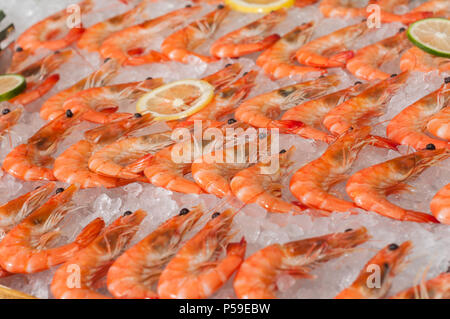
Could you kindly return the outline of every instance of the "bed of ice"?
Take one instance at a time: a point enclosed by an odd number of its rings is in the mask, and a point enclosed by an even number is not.
[[[296,280],[288,276],[280,278],[278,283],[280,290],[279,296],[287,298],[332,298],[342,289],[350,284],[370,257],[387,244],[412,240],[414,247],[405,270],[395,278],[391,294],[416,284],[426,269],[428,278],[435,276],[449,267],[450,255],[450,227],[443,225],[428,225],[396,221],[368,212],[353,215],[342,213],[333,214],[329,217],[312,217],[308,215],[269,214],[257,205],[248,205],[235,217],[236,239],[244,235],[248,243],[247,256],[271,243],[281,243],[362,226],[366,226],[373,238],[352,253],[318,266],[312,273],[318,277],[314,280]],[[133,242],[136,242],[182,208],[202,204],[208,209],[213,209],[220,201],[212,195],[186,195],[173,192],[147,184],[134,183],[118,189],[92,189],[80,191],[75,197],[76,202],[87,203],[79,210],[66,218],[62,231],[65,240],[72,240],[82,227],[99,215],[108,223],[125,211],[141,208],[147,211],[148,215]],[[43,124],[37,112],[44,101],[53,94],[71,85],[97,68],[102,63],[98,55],[80,51],[72,60],[60,68],[61,79],[48,95],[28,106],[24,116],[11,132],[10,137],[1,140],[0,161],[15,146],[23,142]],[[167,81],[189,78],[200,78],[220,69],[232,60],[225,60],[208,65],[201,63],[186,65],[173,62],[123,68],[118,76],[114,79],[115,83],[142,80],[149,76],[162,77]],[[427,212],[431,198],[438,190],[450,181],[450,161],[448,160],[426,171],[413,183],[414,192],[391,197],[393,201],[405,207]],[[7,22],[14,22],[18,34],[34,23],[74,2],[73,0],[11,0],[1,2],[0,8],[7,13]],[[406,87],[396,94],[388,106],[386,113],[377,121],[376,134],[385,135],[386,122],[409,104],[440,86],[444,75],[415,73],[411,76]],[[301,9],[289,10],[289,17],[276,30],[283,34],[299,24],[313,20],[318,22],[314,38],[358,21],[349,19],[324,19],[314,5]],[[17,275],[2,279],[0,283],[36,296],[40,298],[50,298],[49,285],[55,268],[41,273],[30,275]],[[325,149],[327,145],[293,136],[281,136],[281,147],[296,146],[295,165],[292,171],[319,156]],[[132,4],[125,5],[115,0],[102,1],[96,0],[96,6],[92,13],[82,17],[85,27],[94,23],[128,10]],[[35,188],[40,183],[22,182],[0,171],[0,204]],[[352,171],[398,156],[394,152],[368,146],[362,152]],[[232,12],[224,22],[214,39],[259,17],[259,15],[250,16]],[[177,0],[161,0],[151,3],[147,12],[149,18],[186,5],[189,1]],[[295,82],[295,78],[274,82],[260,74],[252,96]],[[401,25],[392,24],[375,31],[358,43],[359,48],[394,34]],[[60,145],[58,154],[82,137],[81,131],[93,125],[82,124],[81,129],[77,130]],[[221,298],[235,298],[230,280],[214,297]],[[244,67],[244,71],[257,68],[254,62],[256,55],[238,59]],[[342,77],[342,87],[350,85],[356,80],[341,70],[333,70]],[[335,191],[345,198],[345,182],[336,187]],[[162,34],[154,41],[157,49],[166,34]],[[293,199],[286,186],[284,195],[288,199]],[[396,66],[389,65],[391,73],[399,72]],[[202,14],[214,8],[205,4]],[[408,152],[408,148],[401,148],[402,153]],[[206,51],[207,44],[198,50]],[[289,176],[284,183],[288,186]]]

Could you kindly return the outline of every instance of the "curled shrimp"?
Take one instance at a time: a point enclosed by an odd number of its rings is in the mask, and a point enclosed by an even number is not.
[[[381,70],[380,67],[383,63],[394,59],[412,46],[406,35],[405,29],[401,28],[397,34],[391,37],[385,39],[360,49],[355,53],[354,57],[347,61],[347,70],[355,76],[366,81],[379,80],[384,80],[389,78],[390,74]]]
[[[385,108],[391,99],[406,82],[409,76],[409,72],[404,72],[398,75],[393,75],[389,78],[371,86],[358,95],[347,100],[330,111],[325,117],[323,121],[324,126],[331,132],[337,135],[343,134],[352,127],[355,128],[370,124],[371,119],[383,114]]]
[[[450,150],[446,149],[441,149],[429,150],[427,149],[393,159],[364,169],[351,176],[347,183],[346,190],[351,199],[355,202],[356,205],[369,211],[373,211],[381,215],[394,219],[405,221],[411,221],[425,223],[435,223],[438,221],[433,216],[425,213],[408,210],[391,203],[386,197],[391,194],[400,192],[408,189],[409,185],[405,184],[405,182],[417,176],[427,168],[450,156]]]
[[[282,150],[277,156],[276,168],[272,173],[273,157],[268,161],[258,163],[240,171],[233,177],[230,183],[230,187],[235,196],[246,204],[255,203],[264,208],[270,212],[281,213],[299,213],[304,209],[301,206],[282,199],[282,192],[283,186],[281,182],[290,173],[289,169],[293,163],[290,159],[296,147],[291,147],[288,151]]]
[[[60,299],[104,299],[108,297],[99,293],[95,290],[96,286],[106,273],[113,262],[124,250],[137,231],[142,221],[147,215],[143,210],[138,210],[133,213],[128,211],[104,229],[101,232],[86,248],[74,256],[66,260],[65,264],[60,267],[56,272],[53,278],[50,288],[54,297]],[[69,285],[67,283],[72,281],[74,271],[79,275],[77,284]]]
[[[10,71],[8,72],[20,74],[25,77],[27,85],[26,90],[9,101],[14,104],[27,105],[44,95],[53,88],[53,87],[59,80],[59,74],[52,73],[71,58],[73,54],[73,52],[69,50],[67,51],[53,53],[29,65],[23,69],[15,71]]]
[[[358,81],[351,87],[337,91],[307,102],[298,105],[286,111],[282,116],[282,120],[289,120],[303,122],[301,123],[305,124],[292,132],[302,137],[325,142],[329,144],[335,140],[336,136],[327,132],[322,123],[326,115],[333,109],[340,104],[356,96],[369,87],[369,84],[363,84]]]
[[[444,17],[449,18],[450,16],[450,3],[446,0],[430,0],[432,1],[427,1],[418,6],[414,8],[411,12],[431,12],[434,16],[439,17]]]
[[[376,299],[383,298],[387,295],[392,284],[393,279],[403,268],[405,264],[405,258],[412,248],[412,244],[409,240],[399,245],[392,243],[382,249],[373,257],[368,261],[355,280],[351,285],[340,292],[335,298],[338,299]],[[380,280],[379,285],[372,287],[367,284],[371,282],[374,269],[378,270]]]
[[[23,107],[16,107],[12,110],[8,105],[10,104],[3,104],[3,106],[8,106],[1,109],[0,120],[0,136],[7,132],[15,125],[16,125],[22,115],[23,111]]]
[[[67,24],[69,14],[65,9],[44,19],[27,29],[16,41],[16,48],[19,47],[25,50],[30,50],[32,53],[41,48],[44,48],[50,50],[59,50],[67,47],[74,42],[78,40],[84,31],[84,28],[78,27],[69,28]],[[81,15],[83,15],[91,11],[94,5],[92,0],[83,0],[77,4]]]
[[[447,273],[443,273],[432,279],[423,282],[415,286],[400,292],[390,298],[395,299],[450,299],[450,274],[448,271]]]
[[[158,285],[158,295],[162,298],[178,299],[182,298],[193,299],[207,298],[221,288],[225,283],[239,267],[244,259],[246,248],[246,243],[244,237],[240,242],[232,243],[228,243],[233,235],[231,232],[233,219],[236,213],[235,211],[228,209],[221,213],[214,213],[211,220],[192,238],[188,241],[184,245],[168,264],[161,274]],[[221,253],[226,251],[226,256],[221,257]]]
[[[117,32],[121,30],[136,24],[148,3],[149,1],[145,0],[140,2],[137,6],[126,12],[95,24],[85,30],[85,31],[77,42],[77,46],[82,49],[92,52],[98,51],[106,39]]]
[[[219,5],[217,9],[209,13],[200,19],[177,31],[165,39],[161,46],[162,53],[164,54],[172,60],[184,63],[189,63],[193,57],[197,58],[204,62],[209,63],[217,60],[217,58],[196,53],[193,51],[207,40],[213,36],[222,22],[228,14],[230,10],[222,5]]]
[[[28,181],[39,180],[55,180],[52,169],[48,167],[53,165],[54,159],[50,156],[56,152],[58,143],[68,135],[81,118],[81,113],[76,113],[68,112],[67,114],[63,114],[46,124],[31,137],[28,140],[26,144],[21,144],[13,149],[6,157],[3,162],[3,169],[8,173],[17,178]]]
[[[103,222],[97,218],[85,227],[73,242],[58,247],[48,248],[51,243],[60,236],[60,232],[57,226],[62,222],[66,214],[74,210],[75,208],[71,198],[78,189],[76,185],[72,185],[65,190],[53,196],[43,205],[37,209],[11,230],[6,235],[0,243],[0,250],[1,254],[0,265],[6,270],[13,273],[34,273],[48,269],[53,266],[63,263],[73,256],[96,238],[103,227]]]
[[[365,22],[343,28],[326,35],[313,40],[304,45],[297,51],[296,56],[297,61],[302,64],[314,67],[330,68],[331,67],[344,67],[347,61],[354,56],[354,52],[348,49],[350,47],[363,36],[367,34],[370,30]]]
[[[362,148],[367,145],[379,141],[370,135],[371,127],[363,127],[359,129],[350,130],[339,138],[332,144],[328,148],[319,158],[307,164],[298,170],[293,176],[290,182],[290,189],[293,195],[303,204],[310,207],[331,212],[343,212],[354,211],[356,207],[354,203],[339,198],[329,193],[330,188],[334,185],[346,179],[345,173],[348,173]]]
[[[201,6],[190,6],[181,9],[175,10],[164,15],[124,29],[115,33],[106,39],[102,44],[100,48],[100,52],[103,58],[112,58],[117,60],[123,65],[139,65],[149,63],[165,61],[169,60],[166,56],[157,51],[148,49],[152,44],[156,36],[162,32],[174,29],[185,23],[187,19],[199,11]]]
[[[72,86],[59,92],[47,100],[42,106],[40,110],[40,117],[46,120],[52,120],[65,112],[63,106],[66,101],[77,93],[83,90],[94,87],[100,87],[106,85],[116,74],[118,70],[118,64],[113,60],[108,60],[101,66],[99,70],[95,71]]]
[[[402,56],[400,62],[400,68],[402,71],[413,70],[423,72],[430,72],[435,70],[439,70],[439,72],[450,72],[450,59],[436,56],[427,53],[419,48],[414,46],[405,52]]]
[[[313,22],[309,22],[295,28],[286,34],[271,46],[264,51],[256,60],[256,64],[262,68],[272,79],[278,79],[286,77],[304,77],[316,75],[322,75],[326,73],[326,70],[318,68],[295,64],[295,54],[310,38],[314,29],[315,24]]]
[[[421,10],[411,11],[406,13],[400,14],[395,14],[395,8],[399,6],[406,6],[410,4],[411,0],[372,0],[368,3],[378,5],[380,8],[380,21],[384,23],[400,22],[404,24],[409,24],[418,20],[427,18],[431,17],[434,13]],[[369,16],[373,12],[367,11],[367,15]]]
[[[236,119],[256,127],[265,128],[277,128],[281,129],[283,133],[288,133],[293,131],[304,124],[300,122],[283,120],[277,120],[283,111],[287,110],[307,100],[317,98],[330,92],[336,86],[340,84],[340,81],[336,75],[321,77],[315,80],[300,83],[278,89],[268,93],[261,94],[246,101],[239,106],[235,113]]]
[[[274,27],[275,27],[286,18],[287,14],[286,10],[280,9],[281,10],[274,11],[263,17],[243,27],[229,33],[221,37],[213,43],[210,49],[211,55],[221,58],[235,58],[260,51],[261,51],[269,47],[277,41],[281,37],[277,34],[271,34]]]
[[[233,284],[235,292],[238,298],[253,299],[276,299],[277,286],[276,282],[278,277],[284,274],[288,274],[300,278],[315,278],[308,273],[314,266],[318,264],[340,256],[351,251],[357,246],[367,241],[370,237],[364,227],[354,230],[350,229],[342,233],[334,233],[322,236],[305,239],[282,244],[274,244],[266,247],[258,251],[246,259],[242,264],[237,273]]]
[[[322,0],[319,6],[320,12],[326,17],[341,17],[345,18],[349,17],[353,18],[358,17],[366,17],[366,7],[361,6],[361,1],[357,0]]]
[[[237,137],[232,146],[206,154],[194,160],[191,167],[193,177],[195,181],[205,192],[216,195],[217,197],[222,198],[231,195],[231,189],[229,184],[233,176],[238,172],[248,167],[257,160],[262,152],[259,148],[261,144],[250,138],[243,142],[239,141],[239,137]]]
[[[445,224],[450,224],[450,184],[448,184],[435,194],[430,204],[431,212],[436,219]]]
[[[144,81],[132,82],[92,88],[78,92],[66,101],[63,105],[63,109],[67,111],[69,109],[73,111],[83,110],[83,120],[101,124],[105,124],[117,120],[130,117],[129,113],[116,113],[120,106],[126,103],[135,103],[138,98],[144,93],[164,84],[161,78],[154,79],[150,78]]]
[[[428,121],[427,126],[427,130],[432,134],[445,140],[450,141],[450,108],[446,107],[431,117]]]
[[[19,223],[44,203],[49,195],[53,191],[55,187],[54,183],[50,182],[45,185],[38,188],[32,191],[20,196],[8,202],[0,207],[0,231],[5,234]]]
[[[425,148],[429,144],[434,144],[436,148],[450,148],[450,142],[444,141],[429,137],[426,133],[427,124],[430,118],[441,110],[446,108],[450,103],[450,84],[444,84],[437,90],[427,95],[404,109],[390,121],[387,127],[387,137],[399,143],[411,146],[417,150]]]
[[[158,227],[158,228],[120,256],[113,264],[110,268],[107,275],[107,286],[110,293],[116,298],[151,299],[158,298],[157,292],[153,290],[153,285],[158,281],[164,266],[177,252],[181,246],[185,237],[203,215],[203,211],[199,206],[191,210],[185,208],[181,209],[179,214],[171,218]]]

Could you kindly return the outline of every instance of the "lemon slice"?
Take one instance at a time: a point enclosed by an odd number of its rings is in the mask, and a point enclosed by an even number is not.
[[[420,20],[410,25],[407,32],[408,37],[412,43],[424,51],[433,55],[450,58],[450,20],[443,18],[430,18],[426,19]]]
[[[14,74],[8,74],[4,75],[0,75],[0,102],[8,100],[18,95],[26,89],[26,81],[24,77],[20,75]]]
[[[156,120],[172,120],[185,118],[199,111],[211,102],[214,96],[214,87],[208,82],[201,80],[181,80],[161,86],[144,95],[138,100],[136,110],[140,113],[150,113],[154,116]]]
[[[295,2],[295,0],[225,0],[225,4],[234,10],[247,13],[268,13],[275,10],[292,6]]]

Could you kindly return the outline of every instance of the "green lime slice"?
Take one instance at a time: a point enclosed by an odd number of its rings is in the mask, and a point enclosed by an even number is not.
[[[14,74],[7,74],[5,75],[0,75],[0,102],[3,101],[9,100],[18,95],[26,89],[26,81],[24,77],[20,75]]]
[[[450,58],[450,20],[443,18],[430,18],[426,19],[420,20],[410,25],[407,32],[407,35],[409,39],[413,44],[426,52],[436,56]]]

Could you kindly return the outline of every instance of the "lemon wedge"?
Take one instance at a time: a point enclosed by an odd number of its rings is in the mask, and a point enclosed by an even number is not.
[[[234,10],[246,13],[266,13],[283,8],[291,7],[295,2],[295,0],[225,0],[225,4]]]

